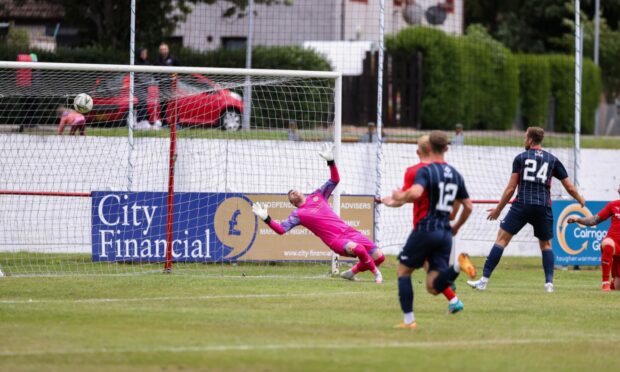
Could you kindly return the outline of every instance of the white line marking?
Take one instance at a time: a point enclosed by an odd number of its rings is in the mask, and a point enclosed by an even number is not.
[[[142,348],[113,348],[57,350],[28,350],[22,351],[0,350],[0,356],[26,356],[59,355],[113,353],[118,354],[143,353],[184,353],[207,352],[250,351],[293,350],[306,350],[310,349],[319,350],[337,350],[343,347],[341,343],[310,344],[294,344],[279,344],[257,345],[248,344],[228,345],[178,346],[166,346]],[[567,343],[574,344],[577,340],[563,338],[561,339],[508,339],[474,340],[444,341],[398,342],[366,342],[362,344],[346,344],[347,349],[373,349],[377,348],[390,349],[407,348],[411,349],[460,348],[472,349],[482,347],[489,347],[513,345],[560,344]],[[583,339],[578,341],[603,343],[618,342],[620,338],[599,338]],[[409,330],[395,330],[395,332],[413,332]]]
[[[339,296],[362,295],[368,292],[356,291],[349,291],[347,292],[329,292],[307,293],[291,293],[269,294],[250,294],[216,295],[194,296],[153,297],[125,298],[101,298],[79,299],[38,299],[0,300],[0,304],[25,304],[58,303],[102,303],[125,302],[173,301],[192,300],[207,300],[230,299],[245,299],[268,298],[299,297],[324,297]]]

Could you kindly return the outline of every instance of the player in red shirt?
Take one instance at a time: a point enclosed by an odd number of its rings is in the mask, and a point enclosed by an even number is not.
[[[428,135],[424,135],[417,140],[418,147],[416,152],[420,160],[419,163],[407,168],[405,173],[403,185],[401,189],[404,192],[411,188],[415,181],[415,176],[419,169],[425,167],[431,163],[431,159],[430,155],[431,149]],[[413,229],[416,225],[428,212],[429,206],[427,195],[427,191],[425,190],[422,197],[413,202]],[[449,302],[448,309],[449,313],[456,313],[464,309],[463,303],[458,299],[452,287],[448,287],[442,292]],[[397,202],[390,196],[381,198],[380,202],[389,207],[401,207],[406,202]],[[428,263],[423,267],[428,271]],[[454,218],[451,214],[451,220]]]
[[[620,278],[618,277],[620,266],[620,200],[616,200],[608,203],[602,210],[591,216],[583,218],[574,216],[568,218],[567,223],[577,223],[588,226],[592,226],[606,220],[611,217],[611,224],[606,236],[603,240],[601,244],[602,291],[607,292],[612,289],[620,289]],[[614,283],[610,283],[610,271],[613,273]],[[620,185],[617,191],[620,195]]]

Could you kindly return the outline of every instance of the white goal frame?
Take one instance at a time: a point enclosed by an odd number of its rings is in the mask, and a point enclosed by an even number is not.
[[[280,70],[272,69],[211,68],[207,67],[147,66],[98,64],[49,63],[43,62],[26,62],[0,61],[0,69],[7,69],[22,70],[26,69],[35,70],[44,70],[92,72],[107,72],[130,73],[130,107],[133,102],[133,83],[134,73],[200,74],[209,75],[246,76],[246,81],[251,81],[251,77],[307,78],[330,79],[334,80],[334,153],[336,161],[340,157],[342,130],[342,73],[333,71]],[[130,154],[127,160],[128,164],[128,188],[131,188],[132,180],[132,173],[131,152],[133,148],[133,125],[127,125],[128,131],[127,138]],[[341,192],[339,186],[333,192],[333,208],[336,214],[340,215],[340,206]],[[338,256],[332,253],[331,266],[331,272],[335,274],[339,272]]]

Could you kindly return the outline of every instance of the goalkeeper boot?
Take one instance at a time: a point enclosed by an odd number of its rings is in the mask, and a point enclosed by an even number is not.
[[[377,270],[378,271],[374,274],[375,276],[375,282],[376,284],[380,284],[383,283],[383,278],[381,272]]]
[[[611,290],[611,283],[608,281],[604,281],[603,283],[602,281],[602,286],[601,290],[604,292],[610,292]]]
[[[471,261],[468,254],[466,253],[461,253],[458,257],[458,262],[461,270],[465,272],[472,280],[476,277],[476,269],[472,262]]]
[[[450,314],[454,314],[459,312],[463,310],[464,308],[464,307],[463,303],[459,300],[457,300],[457,302],[453,304],[449,304],[448,307],[448,313]]]
[[[467,284],[473,288],[478,290],[480,291],[484,291],[486,288],[488,281],[488,280],[484,278],[480,278],[482,279],[476,280],[467,281]]]
[[[352,269],[349,269],[349,270],[342,272],[340,275],[341,278],[352,281],[356,281],[359,280],[355,277],[355,273],[353,273]]]

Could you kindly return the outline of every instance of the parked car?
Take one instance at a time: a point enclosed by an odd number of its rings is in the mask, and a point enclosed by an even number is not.
[[[176,115],[178,125],[191,126],[217,126],[223,130],[234,131],[239,130],[241,126],[241,116],[243,112],[243,104],[242,97],[238,94],[222,87],[205,76],[198,74],[180,74],[175,77],[173,82],[174,98],[169,99],[166,111],[166,118],[160,118],[159,89],[157,82],[153,79],[148,84],[148,95],[147,102],[148,116],[151,123],[163,119],[170,124]],[[93,100],[93,110],[86,115],[87,123],[113,123],[125,125],[128,113],[129,101],[129,74],[119,74],[97,79],[92,96]],[[134,96],[134,108],[138,103],[138,98]]]

